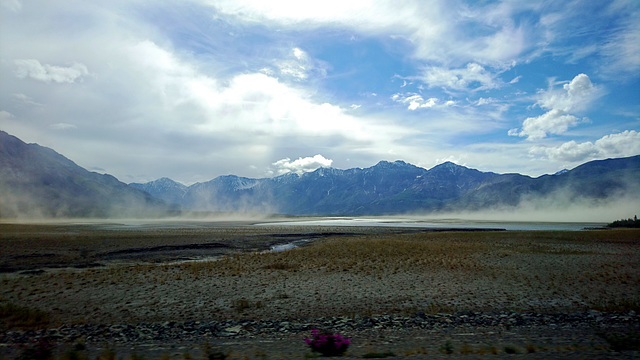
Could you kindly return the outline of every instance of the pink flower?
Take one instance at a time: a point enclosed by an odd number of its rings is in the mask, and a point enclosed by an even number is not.
[[[312,329],[312,338],[305,338],[305,342],[310,346],[312,350],[320,353],[325,356],[341,356],[348,348],[351,342],[350,338],[345,338],[339,334],[322,334],[316,329]]]

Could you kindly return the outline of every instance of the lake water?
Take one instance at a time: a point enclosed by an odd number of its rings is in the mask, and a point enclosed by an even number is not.
[[[263,223],[258,223],[255,225],[284,226],[321,226],[332,227],[343,226],[356,227],[360,226],[365,227],[397,227],[435,229],[491,229],[520,230],[563,230],[574,231],[583,230],[586,228],[597,228],[605,226],[607,223],[591,222],[516,222],[472,220],[460,219],[427,219],[405,218],[371,218],[349,217],[332,217],[328,218],[309,219],[292,221],[283,221]]]

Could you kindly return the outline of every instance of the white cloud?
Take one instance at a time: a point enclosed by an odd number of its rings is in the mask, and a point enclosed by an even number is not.
[[[37,59],[19,59],[14,61],[16,68],[16,76],[20,78],[30,78],[41,81],[46,82],[71,83],[84,76],[89,74],[87,67],[83,64],[79,63],[75,63],[68,67],[57,66],[46,64],[41,64]]]
[[[491,104],[496,102],[496,100],[490,97],[488,98],[484,98],[482,97],[477,100],[476,105],[480,106],[485,105]]]
[[[620,133],[607,135],[603,137],[595,142],[596,146],[604,156],[612,157],[623,156],[628,156],[640,154],[640,133],[633,130],[628,130]]]
[[[324,158],[322,155],[318,154],[312,157],[299,158],[293,161],[289,158],[285,158],[277,161],[272,164],[275,168],[276,175],[280,175],[292,172],[300,175],[306,172],[311,172],[321,167],[331,167],[333,160]]]
[[[239,75],[233,78],[226,87],[217,87],[209,84],[205,81],[196,79],[189,84],[191,88],[179,96],[188,98],[204,111],[204,121],[196,125],[197,131],[208,133],[235,132],[241,129],[245,132],[277,137],[286,136],[340,137],[355,142],[379,143],[383,144],[395,140],[410,131],[396,125],[382,123],[370,118],[360,118],[348,115],[346,110],[338,106],[327,103],[318,104],[312,101],[304,91],[292,88],[274,78],[259,73]],[[245,136],[238,132],[238,137]]]
[[[424,75],[421,79],[430,87],[442,87],[447,89],[456,90],[474,91],[492,89],[500,87],[501,83],[496,77],[496,75],[489,72],[482,66],[476,63],[469,63],[465,68],[451,69],[440,67],[430,67],[425,70]]]
[[[557,147],[539,146],[535,146],[530,149],[531,154],[542,155],[551,160],[569,162],[582,162],[600,158],[633,156],[640,154],[640,133],[633,130],[628,130],[620,133],[607,135],[593,142],[586,142],[578,143],[575,141],[566,142]]]
[[[213,7],[219,12],[249,23],[274,23],[292,28],[312,29],[329,26],[352,30],[360,34],[392,36],[410,41],[415,47],[414,56],[424,60],[446,64],[455,58],[467,63],[472,61],[488,64],[510,63],[515,57],[519,57],[530,45],[524,28],[515,25],[512,17],[535,6],[526,4],[507,5],[499,4],[479,5],[470,6],[456,2],[441,0],[413,0],[403,1],[401,5],[392,0],[369,1],[365,0],[344,1],[334,0],[318,2],[293,2],[286,0],[273,1],[249,0],[202,0],[202,2]],[[481,33],[469,36],[468,28],[475,29],[483,29]]]
[[[563,85],[562,89],[555,89],[551,88],[546,91],[540,92],[540,97],[537,103],[541,108],[548,109],[554,109],[566,112],[581,111],[589,107],[592,103],[602,92],[594,86],[586,74],[578,74],[570,82]]]
[[[633,16],[628,20],[619,25],[620,31],[614,33],[601,48],[601,52],[607,59],[604,71],[610,74],[625,74],[635,76],[640,72],[640,21],[637,20],[640,13],[637,9],[630,9]]]
[[[570,126],[574,126],[581,122],[581,120],[574,116],[566,113],[561,110],[553,109],[544,114],[537,117],[529,117],[523,122],[522,131],[517,132],[517,129],[511,129],[508,134],[512,136],[526,136],[530,140],[545,138],[549,134],[562,134],[566,132]]]
[[[296,80],[304,80],[308,78],[310,73],[313,71],[319,70],[320,73],[324,74],[324,69],[319,69],[314,66],[314,61],[309,57],[307,53],[299,48],[293,48],[288,57],[283,60],[276,61],[276,65],[278,68],[281,75],[292,78]]]
[[[592,84],[589,78],[586,74],[579,74],[569,82],[563,85],[563,89],[555,89],[552,87],[546,91],[539,92],[539,100],[535,103],[544,109],[549,109],[549,111],[537,117],[530,117],[524,120],[521,131],[514,129],[509,130],[508,135],[513,136],[527,137],[527,139],[532,140],[544,138],[550,134],[563,134],[571,127],[586,121],[568,113],[575,111],[582,111],[591,106],[593,101],[603,93]]]
[[[440,103],[438,99],[433,97],[426,100],[419,94],[411,93],[407,93],[403,94],[397,93],[392,95],[391,99],[396,102],[404,104],[408,104],[408,110],[416,110],[422,108],[426,108],[443,107],[456,105],[454,101],[447,101],[444,103]]]

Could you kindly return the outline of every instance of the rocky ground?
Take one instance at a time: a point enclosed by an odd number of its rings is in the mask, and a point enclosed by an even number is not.
[[[303,341],[313,328],[328,329],[351,338],[353,344],[344,356],[348,358],[360,358],[375,354],[391,357],[426,358],[441,358],[464,354],[465,358],[486,357],[496,358],[510,357],[514,354],[530,358],[636,358],[640,353],[629,346],[638,341],[637,332],[640,328],[640,317],[634,312],[623,314],[609,314],[596,311],[582,313],[554,314],[504,312],[465,312],[431,315],[420,313],[410,316],[392,316],[386,315],[284,320],[244,320],[146,323],[109,325],[101,324],[66,325],[61,327],[34,331],[7,331],[0,338],[7,354],[13,350],[9,344],[29,343],[34,338],[45,339],[49,342],[67,344],[67,350],[80,341],[88,348],[85,352],[92,357],[98,357],[108,349],[119,355],[137,353],[149,358],[186,358],[186,354],[195,357],[205,357],[206,344],[234,359],[257,358],[304,358],[312,355]]]
[[[304,358],[312,355],[303,340],[314,327],[353,338],[347,357],[380,356],[434,358],[465,354],[465,358],[518,356],[536,358],[633,358],[639,356],[640,318],[637,313],[640,296],[640,233],[636,231],[520,232],[433,232],[385,228],[302,228],[258,227],[242,224],[190,225],[156,227],[80,226],[32,226],[0,225],[1,306],[29,315],[44,314],[42,321],[1,318],[0,358],[13,358],[38,338],[53,344],[58,355],[69,351],[80,341],[91,358],[115,353],[118,359],[141,353],[146,358],[199,358],[219,350],[230,358]],[[268,252],[272,247],[293,242],[304,246],[286,252]],[[192,261],[203,256],[209,261]]]

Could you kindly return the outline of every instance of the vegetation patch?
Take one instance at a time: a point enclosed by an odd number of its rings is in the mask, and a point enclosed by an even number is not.
[[[33,329],[46,327],[50,322],[49,314],[44,311],[23,306],[16,305],[12,303],[7,303],[5,304],[0,304],[0,329]]]
[[[611,223],[607,224],[608,229],[609,228],[640,228],[640,220],[635,215],[634,218],[633,218],[617,220]]]

